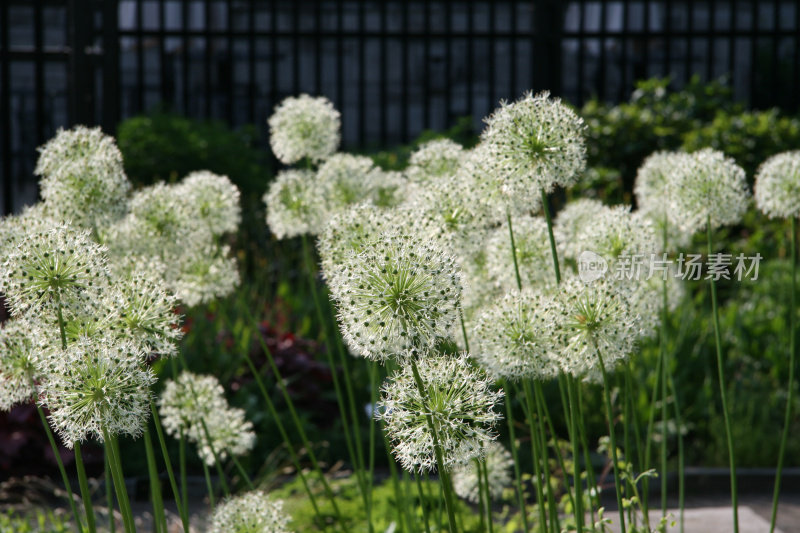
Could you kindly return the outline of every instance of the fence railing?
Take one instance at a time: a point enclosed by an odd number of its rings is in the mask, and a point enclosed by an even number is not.
[[[462,116],[472,116],[477,128],[501,98],[514,99],[527,90],[548,90],[578,105],[593,95],[613,102],[626,98],[636,79],[669,75],[679,87],[695,74],[706,80],[727,75],[737,97],[754,107],[779,106],[795,112],[800,106],[800,5],[795,1],[666,1],[504,1],[228,0],[3,0],[0,4],[0,205],[5,213],[17,209],[36,194],[32,172],[37,148],[60,127],[78,123],[99,124],[112,133],[121,119],[162,106],[193,117],[222,118],[233,126],[251,122],[262,128],[276,103],[286,96],[303,92],[327,95],[343,113],[343,142],[348,146],[378,145],[408,140],[427,128],[446,128]]]

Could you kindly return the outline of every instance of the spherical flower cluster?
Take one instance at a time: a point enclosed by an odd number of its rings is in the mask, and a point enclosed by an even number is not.
[[[550,246],[548,229],[545,221],[542,217],[522,216],[513,219],[512,224],[514,239],[516,259],[523,288],[528,287],[543,287],[555,283],[552,253]],[[507,290],[514,290],[518,288],[510,238],[509,227],[507,221],[492,232],[487,245],[487,266],[490,278],[498,280],[501,286]]]
[[[509,293],[497,303],[486,308],[477,321],[474,332],[477,347],[473,352],[473,357],[478,363],[493,379],[528,380],[545,380],[557,376],[560,371],[559,363],[554,351],[556,342],[553,332],[558,310],[553,298],[538,291],[524,290]]]
[[[711,229],[726,225],[734,224],[740,221],[749,204],[749,194],[744,170],[722,152],[711,149],[704,149],[691,154],[684,165],[674,175],[671,203],[675,219],[683,231],[692,234],[705,228],[710,223]]]
[[[673,193],[674,178],[673,174],[686,166],[690,156],[683,152],[671,152],[661,151],[654,153],[647,157],[637,171],[634,187],[639,212],[654,222],[659,241],[663,245],[665,237],[667,246],[672,248],[688,244],[690,235],[680,230],[679,225],[670,206]]]
[[[504,490],[512,484],[511,468],[514,464],[511,453],[501,444],[495,441],[488,444],[483,458],[475,460],[453,470],[452,477],[453,487],[457,495],[473,503],[478,503],[481,497],[479,492],[481,483],[477,466],[474,461],[482,460],[482,468],[486,467],[486,475],[488,479],[488,487],[490,499],[497,500],[501,498]]]
[[[554,223],[554,233],[559,249],[559,255],[567,258],[576,259],[584,249],[585,242],[581,237],[609,208],[598,200],[584,198],[567,203],[558,214]]]
[[[541,191],[551,192],[556,184],[567,188],[575,183],[586,166],[586,152],[583,134],[585,127],[582,119],[558,99],[549,99],[549,93],[545,92],[535,95],[528,93],[512,104],[501,102],[501,107],[485,120],[487,126],[481,137],[481,142],[486,145],[493,172],[503,182],[502,189],[506,195],[512,197],[527,198],[539,196]]]
[[[339,153],[332,156],[321,165],[316,174],[316,193],[320,195],[325,207],[325,218],[348,208],[353,205],[369,200],[376,181],[380,179],[382,171],[375,166],[371,158],[344,153]]]
[[[312,97],[306,94],[287,98],[278,105],[268,121],[270,132],[270,144],[276,157],[285,164],[292,164],[306,158],[312,162],[317,163],[326,159],[336,151],[340,142],[340,114],[326,97]]]
[[[68,448],[75,442],[94,437],[102,441],[106,435],[116,435],[125,434],[136,437],[142,433],[149,413],[150,389],[157,379],[148,368],[143,368],[141,364],[144,356],[134,344],[107,339],[103,341],[82,338],[75,341],[64,350],[57,351],[41,361],[40,370],[45,376],[42,399],[44,404],[50,411],[50,421]]]
[[[40,202],[31,206],[26,206],[20,214],[10,215],[0,218],[0,258],[6,258],[20,241],[28,239],[30,234],[44,232],[62,224],[50,216],[44,204]]]
[[[262,491],[253,491],[226,500],[216,507],[211,517],[210,533],[290,533],[289,526],[290,518],[283,510],[283,501],[270,498],[268,494]]]
[[[444,469],[450,470],[483,455],[486,446],[496,438],[494,426],[502,417],[492,409],[503,397],[502,391],[493,391],[488,380],[480,371],[472,367],[466,354],[455,357],[426,353],[415,361],[424,390],[418,388],[411,362],[406,364],[382,388],[382,408],[377,416],[386,423],[386,432],[393,444],[394,455],[406,470],[422,472],[434,470],[436,463],[435,451],[428,419],[429,415],[437,432]]]
[[[183,371],[175,381],[167,381],[159,401],[159,411],[165,430],[171,435],[177,437],[182,435],[198,444],[198,453],[207,464],[213,465],[215,461],[214,454],[222,460],[229,455],[237,456],[245,454],[253,448],[255,440],[252,423],[246,420],[243,410],[229,406],[224,396],[224,390],[215,376],[203,376]]]
[[[279,239],[289,238],[308,233],[313,234],[318,231],[323,219],[322,200],[317,190],[314,173],[308,170],[286,170],[279,172],[263,199],[266,205],[267,215],[266,221],[272,233]]]
[[[406,352],[434,345],[437,341],[450,336],[451,329],[458,319],[458,311],[461,288],[461,276],[453,258],[432,243],[405,236],[385,234],[357,254],[353,253],[342,263],[340,273],[329,279],[331,294],[338,307],[340,324],[344,338],[354,352],[370,359],[382,361]]]
[[[207,225],[212,234],[217,236],[237,231],[241,220],[240,194],[239,190],[230,180],[227,176],[218,175],[208,171],[197,171],[189,174],[177,185],[175,193],[178,197],[183,197],[191,210],[195,213],[196,223],[201,221]]]
[[[405,202],[409,195],[411,186],[407,178],[400,171],[383,171],[379,170],[371,174],[372,179],[370,201],[376,206],[383,208],[393,208],[399,206]]]
[[[409,180],[413,182],[426,184],[448,175],[455,173],[459,165],[464,152],[461,145],[449,139],[438,139],[421,144],[411,155],[405,172]]]
[[[230,247],[226,245],[220,246],[205,244],[187,250],[179,269],[176,273],[175,279],[171,280],[171,286],[178,298],[188,306],[199,305],[231,294],[241,281],[236,260],[230,256]]]
[[[34,344],[42,339],[42,332],[26,321],[18,319],[11,319],[0,326],[0,411],[6,411],[16,404],[26,402],[36,396],[36,384],[40,379],[36,364],[38,347]]]
[[[63,222],[68,222],[85,229],[97,230],[124,215],[126,198],[130,184],[124,172],[121,153],[117,147],[114,138],[103,134],[99,127],[91,129],[83,126],[77,126],[70,130],[59,130],[56,136],[39,149],[40,155],[34,173],[42,177],[40,183],[41,195],[48,209],[54,217]]]
[[[558,299],[560,316],[556,323],[556,334],[559,339],[560,353],[559,358],[563,370],[575,376],[582,376],[601,368],[601,361],[607,371],[611,371],[618,362],[624,360],[633,352],[636,341],[640,336],[639,317],[633,312],[625,295],[613,281],[599,280],[587,284],[576,278],[571,278],[564,281],[559,288]]]
[[[769,158],[760,166],[757,172],[754,190],[754,194],[757,207],[765,214],[771,218],[790,218],[800,216],[800,150],[780,153]]]
[[[86,298],[89,293],[97,294],[108,284],[108,270],[106,262],[105,248],[93,242],[87,232],[75,231],[63,224],[50,229],[32,232],[22,239],[3,261],[0,273],[0,291],[5,294],[13,315],[21,315],[32,309],[56,312],[59,306],[68,306],[78,300]]]
[[[631,213],[630,206],[622,205],[604,209],[588,224],[577,234],[575,243],[581,251],[590,251],[599,255],[608,261],[609,272],[614,274],[618,260],[632,260],[636,256],[649,260],[660,248],[653,223],[639,212]]]

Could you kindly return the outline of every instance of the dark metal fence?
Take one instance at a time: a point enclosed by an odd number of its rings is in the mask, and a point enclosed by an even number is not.
[[[54,134],[57,127],[80,123],[101,125],[111,133],[121,119],[162,106],[190,116],[221,118],[234,126],[251,122],[262,128],[274,105],[286,96],[304,92],[327,95],[343,113],[343,138],[346,146],[387,144],[410,139],[426,128],[446,128],[462,116],[472,116],[477,128],[501,98],[514,99],[527,90],[548,90],[578,105],[593,95],[612,102],[627,98],[636,79],[670,75],[679,87],[695,74],[706,80],[727,75],[737,97],[754,107],[779,106],[794,112],[800,107],[800,4],[796,1],[557,1],[381,1],[351,0],[310,1],[220,0],[0,0],[0,154],[2,211],[11,212],[36,195],[32,175],[36,147]]]

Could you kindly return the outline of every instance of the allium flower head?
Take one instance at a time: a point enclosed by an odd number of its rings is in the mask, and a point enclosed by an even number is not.
[[[316,185],[315,174],[308,170],[285,170],[279,172],[263,199],[266,205],[267,213],[267,223],[272,233],[279,239],[288,238],[307,233],[316,234],[324,216],[321,196]]]
[[[477,347],[473,352],[473,357],[478,363],[494,379],[508,379],[512,380],[525,379],[544,380],[557,376],[560,371],[558,359],[554,356],[556,341],[553,331],[557,316],[558,308],[552,298],[538,291],[524,290],[509,293],[497,303],[487,308],[479,317],[474,330]]]
[[[523,288],[528,287],[541,287],[555,283],[552,254],[550,247],[547,225],[543,218],[525,215],[512,220],[517,261]],[[514,290],[518,288],[510,241],[509,229],[506,221],[492,232],[487,245],[487,266],[490,277],[499,281],[506,290]]]
[[[290,533],[288,525],[290,518],[283,510],[283,501],[271,498],[264,491],[253,491],[226,500],[216,507],[211,518],[210,533]]]
[[[189,307],[200,305],[231,294],[239,284],[240,280],[237,262],[230,254],[230,246],[217,247],[210,244],[190,248],[183,256],[181,263],[174,279],[168,280],[172,289],[178,298]]]
[[[487,471],[489,495],[494,501],[501,498],[504,490],[512,484],[511,468],[514,464],[511,453],[500,443],[493,441],[488,444],[483,460]],[[457,495],[473,503],[478,503],[480,499],[480,483],[478,470],[474,461],[454,469],[452,476],[453,487]]]
[[[598,200],[585,198],[568,202],[558,214],[554,223],[554,232],[559,249],[559,256],[575,259],[584,249],[584,242],[581,237],[595,222],[604,213],[611,209]]]
[[[326,97],[312,97],[306,94],[296,97],[288,97],[279,104],[268,121],[270,132],[270,143],[275,156],[285,164],[292,164],[306,158],[315,163],[325,160],[338,149],[340,141],[340,114]]]
[[[165,430],[171,435],[176,436],[184,435],[190,440],[198,444],[198,454],[209,466],[214,464],[214,452],[221,460],[230,455],[239,456],[247,453],[254,447],[255,439],[252,423],[246,420],[243,410],[229,406],[224,396],[224,390],[215,376],[203,376],[183,371],[176,381],[168,381],[159,401],[159,410]]]
[[[406,470],[422,472],[436,469],[436,462],[433,438],[427,418],[430,414],[437,431],[444,467],[448,470],[482,456],[486,446],[496,438],[494,426],[503,417],[493,409],[503,396],[502,391],[493,391],[483,373],[470,365],[467,353],[456,357],[427,353],[417,359],[418,371],[424,387],[423,392],[418,389],[410,363],[406,364],[383,386],[382,409],[377,416],[386,423],[386,432],[393,444],[394,455]]]
[[[321,196],[324,203],[327,217],[348,208],[353,205],[369,200],[372,194],[376,179],[382,171],[375,166],[371,158],[344,153],[339,153],[332,156],[321,165],[316,174],[316,181],[317,193]]]
[[[576,376],[581,376],[600,368],[600,356],[607,371],[611,371],[618,362],[624,360],[634,350],[636,339],[640,336],[639,317],[633,312],[625,295],[613,281],[599,280],[588,284],[576,278],[570,278],[562,283],[559,288],[559,297],[560,312],[556,327],[561,349],[560,359],[563,370]]]
[[[102,441],[106,432],[110,435],[126,434],[135,437],[142,433],[149,413],[150,389],[157,379],[148,368],[142,368],[143,355],[134,344],[108,339],[101,341],[83,338],[68,346],[66,350],[58,351],[42,361],[39,368],[45,376],[43,392],[43,403],[50,409],[50,421],[68,448],[75,442],[94,437]]]
[[[633,262],[635,260],[647,260],[660,249],[653,222],[639,212],[631,213],[630,206],[620,205],[605,209],[591,220],[577,236],[576,243],[581,251],[591,251],[605,258],[608,262],[610,273],[614,273],[618,262],[622,260]]]
[[[671,198],[675,195],[672,189],[675,179],[671,176],[674,172],[679,171],[686,166],[690,156],[683,152],[676,152],[658,151],[647,157],[638,169],[634,188],[639,212],[654,222],[659,242],[663,242],[663,231],[667,231],[667,245],[673,247],[687,245],[690,236],[679,229],[679,225],[671,206]]]
[[[377,169],[371,175],[372,179],[370,200],[374,205],[384,208],[392,208],[400,205],[408,198],[410,186],[408,179],[401,172],[395,171],[385,171]]]
[[[57,135],[40,149],[40,156],[34,172],[41,177],[41,196],[53,215],[62,222],[68,222],[85,229],[95,230],[112,222],[124,214],[126,199],[130,184],[123,170],[122,156],[113,138],[102,133],[99,127],[91,129],[83,126],[78,126],[70,130],[59,129]]]
[[[674,192],[671,202],[675,218],[683,231],[692,234],[705,228],[709,220],[712,229],[722,226],[734,224],[740,221],[749,204],[749,194],[744,170],[731,159],[718,150],[704,149],[691,154],[682,168],[673,175],[674,182],[672,188]]]
[[[130,213],[128,218],[133,220],[137,245],[153,255],[160,255],[163,242],[168,242],[175,246],[185,239],[198,225],[195,215],[189,207],[184,191],[179,190],[176,185],[168,185],[160,182],[151,186],[136,191],[131,198],[129,204]]]
[[[12,319],[0,326],[0,411],[8,411],[14,404],[27,402],[36,395],[36,384],[40,377],[36,367],[37,353],[41,348],[36,346],[36,341],[42,338],[42,332],[26,321],[21,319]]]
[[[343,337],[354,352],[370,359],[382,361],[409,351],[433,345],[438,341],[449,336],[454,323],[458,320],[458,308],[461,290],[461,276],[453,258],[431,243],[406,236],[384,234],[359,253],[350,255],[341,266],[341,273],[329,280],[332,296],[337,304]]]
[[[227,176],[218,175],[208,171],[196,171],[186,176],[176,188],[176,194],[181,196],[195,214],[195,223],[203,222],[207,224],[211,232],[215,235],[220,235],[237,231],[241,220],[240,193],[238,188],[230,180]]]
[[[754,192],[756,204],[761,211],[771,218],[790,218],[800,216],[800,151],[778,153],[764,161],[757,172]]]
[[[583,134],[585,128],[583,120],[557,98],[551,99],[546,91],[535,96],[530,92],[512,104],[501,102],[501,106],[485,120],[487,126],[481,137],[482,143],[486,145],[494,173],[503,181],[504,192],[508,195],[539,196],[541,190],[551,192],[556,184],[565,187],[573,185],[585,168],[586,152]]]
[[[422,144],[411,154],[408,167],[404,170],[410,181],[418,183],[428,183],[454,173],[457,169],[464,154],[463,146],[449,139],[437,139]]]
[[[32,232],[19,242],[15,249],[10,252],[3,262],[0,272],[0,292],[5,293],[13,315],[20,315],[31,309],[45,309],[53,311],[59,302],[65,307],[75,300],[86,298],[87,294],[100,292],[108,284],[108,273],[105,248],[92,241],[86,232],[73,230],[63,224],[48,230]]]
[[[47,231],[62,224],[50,216],[44,203],[39,202],[31,206],[26,206],[20,214],[14,215],[10,215],[0,218],[0,258],[6,258],[20,241],[28,239],[31,234]]]

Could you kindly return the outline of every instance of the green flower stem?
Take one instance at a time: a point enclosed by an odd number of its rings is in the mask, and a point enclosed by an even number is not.
[[[149,429],[148,427],[144,433],[143,438],[145,446],[147,466],[150,484],[151,500],[153,507],[153,513],[154,529],[158,532],[167,533],[167,525],[163,505],[163,501],[157,469],[155,462],[155,456]]]
[[[648,469],[651,464],[652,437],[655,424],[655,417],[656,403],[660,389],[660,384],[662,376],[663,356],[659,355],[655,372],[655,382],[653,387],[649,405],[648,421],[645,438],[644,465]],[[649,478],[645,477],[643,480],[643,502],[646,506],[649,499]]]
[[[123,522],[126,533],[136,533],[135,525],[125,484],[124,474],[122,468],[118,448],[113,436],[104,429],[103,434],[104,441],[109,454],[112,477]]]
[[[625,427],[630,426],[633,433],[632,441],[629,445],[626,441],[626,450],[630,450],[629,455],[633,464],[634,453],[639,472],[645,471],[641,446],[641,433],[639,419],[636,412],[635,406],[634,381],[630,365],[625,365],[624,370],[625,403],[626,414],[625,415]]]
[[[388,438],[380,425],[380,421],[375,420],[378,422],[383,443],[384,451],[387,459],[395,497],[398,503],[397,513],[398,517],[398,522],[402,531],[406,528],[411,529],[412,521],[410,515],[408,500],[405,498],[401,489],[400,480],[397,470],[396,462],[391,453],[391,446]],[[393,361],[390,360],[386,362],[387,372],[392,372],[395,370]],[[372,384],[373,390],[376,395],[378,386],[377,381]],[[373,366],[376,370],[380,369],[377,363]],[[404,526],[404,519],[406,524]]]
[[[437,468],[444,496],[450,530],[451,533],[458,533],[459,529],[455,517],[455,511],[454,500],[452,494],[452,487],[449,475],[445,468],[441,449],[438,437],[438,431],[431,415],[427,414],[426,416],[429,428],[432,434],[434,450],[437,464]],[[411,363],[412,371],[425,409],[427,410],[428,396],[423,382],[417,368],[416,361],[412,358]]]
[[[585,424],[579,425],[581,443],[584,451],[584,460],[587,467],[588,482],[590,487],[595,490],[597,484],[594,469],[592,466],[591,458],[589,452],[588,440],[586,434]],[[579,416],[581,420],[585,420],[584,415],[582,395],[578,393],[577,401]],[[595,520],[595,513],[594,504],[589,508],[591,520],[590,527],[593,532],[597,531]],[[589,499],[592,505],[595,501],[599,504],[599,496]]]
[[[369,424],[369,430],[368,443],[369,447],[367,484],[370,504],[370,510],[372,507],[375,460],[376,432],[379,429],[379,422],[372,415]],[[370,412],[373,413],[379,400],[379,383],[378,376],[379,372],[378,363],[374,362],[369,362],[370,391],[371,395],[370,400]]]
[[[233,455],[230,456],[235,466],[239,472],[246,484],[249,491],[255,490],[255,487],[246,471],[243,467],[238,459]]]
[[[505,392],[505,402],[506,419],[509,432],[510,447],[512,455],[514,467],[516,489],[521,516],[525,533],[530,532],[527,516],[527,511],[525,503],[525,497],[522,485],[521,473],[519,463],[518,448],[515,436],[513,413],[511,402],[511,387],[504,383],[500,384]]]
[[[610,442],[612,454],[613,467],[615,482],[615,490],[619,512],[621,533],[625,533],[626,531],[624,508],[622,503],[621,488],[622,479],[619,471],[618,462],[615,426],[610,393],[610,384],[606,368],[600,351],[596,345],[595,346],[603,378],[603,390],[606,414],[608,422]]]
[[[300,421],[284,380],[278,369],[271,352],[261,335],[257,335],[260,346],[266,355],[269,366],[275,377],[276,383],[281,392],[300,437],[303,445],[307,452],[313,468],[317,474],[323,486],[325,492],[332,505],[340,527],[344,531],[350,531],[343,519],[337,503],[326,477],[320,467],[310,442]],[[299,475],[304,479],[299,461],[286,431],[279,419],[278,414],[270,397],[264,385],[259,372],[256,368],[246,350],[243,350],[243,356],[255,378],[271,414],[274,418],[292,456]],[[248,318],[253,326],[257,328],[257,323],[249,309],[245,309]],[[314,502],[315,511],[324,524],[324,518]],[[306,482],[302,481],[312,501],[313,496]]]
[[[487,531],[486,520],[486,505],[484,497],[484,492],[485,488],[480,459],[476,458],[472,460],[476,471],[478,485],[478,506],[480,522],[479,523],[479,531]]]
[[[109,521],[109,529],[110,533],[115,533],[116,529],[114,510],[114,506],[113,491],[111,479],[111,473],[109,461],[109,455],[107,450],[104,446],[104,482],[106,493],[106,498]]]
[[[539,430],[542,426],[542,420],[534,421],[534,415],[535,409],[533,395],[529,382],[526,379],[523,383],[523,391],[527,407],[526,416],[529,426],[531,444],[532,460],[534,468],[534,474],[536,478],[535,487],[537,494],[537,508],[539,512],[539,530],[543,533],[547,530],[548,519],[546,511],[544,490],[542,484],[548,482],[548,475],[546,463],[546,449],[541,449],[541,440],[539,437]],[[544,473],[542,470],[542,463],[544,463]]]
[[[544,450],[545,479],[547,484],[547,497],[551,520],[551,528],[554,533],[560,532],[561,528],[558,513],[558,504],[555,499],[555,494],[551,487],[549,478],[548,451],[548,446],[547,431],[549,430],[555,441],[555,433],[551,415],[544,399],[544,395],[540,381],[534,381],[533,386],[537,415],[544,424],[539,424],[541,444],[541,449]],[[565,471],[563,458],[557,445],[555,447],[555,456],[560,468]]]
[[[679,510],[680,532],[684,533],[685,519],[684,515],[685,503],[685,466],[684,443],[681,429],[682,425],[680,406],[678,399],[678,392],[671,375],[668,378],[671,391],[673,396],[676,420],[678,445],[679,478],[678,482],[679,498]]]
[[[792,272],[792,285],[790,293],[790,315],[789,319],[790,339],[789,370],[788,391],[784,422],[777,463],[773,498],[770,525],[770,533],[774,531],[776,524],[780,492],[781,479],[786,447],[792,414],[793,395],[795,386],[794,381],[796,341],[795,319],[796,305],[797,259],[797,219],[792,216],[791,223],[791,247],[790,245]]]
[[[713,321],[714,325],[717,363],[721,398],[729,456],[731,491],[731,496],[733,512],[733,521],[734,533],[738,533],[739,529],[738,512],[738,497],[733,439],[727,402],[727,396],[724,373],[722,346],[717,297],[715,282],[712,275],[709,279],[711,289]],[[712,255],[712,230],[709,215],[706,222],[707,234],[707,245],[708,255]]]
[[[323,329],[323,334],[327,348],[325,352],[330,366],[345,436],[346,445],[352,462],[355,466],[356,477],[365,507],[369,531],[373,531],[371,512],[371,489],[367,490],[367,481],[364,477],[365,465],[354,395],[349,373],[346,354],[340,339],[335,334],[331,335],[329,331],[329,322],[325,316],[319,296],[307,238],[304,233],[301,238],[305,265],[309,278],[308,280],[318,319]],[[332,352],[335,343],[342,367],[345,384],[353,427],[351,428],[348,420],[347,409],[343,396]]]
[[[416,484],[418,492],[420,504],[422,511],[424,524],[426,533],[431,533],[429,518],[429,515],[426,503],[426,495],[423,488],[421,480],[421,476],[415,475]]]
[[[225,474],[222,468],[221,460],[213,444],[211,437],[204,419],[202,417],[200,421],[207,443],[214,459],[214,465],[217,472],[224,496],[230,496],[230,491],[227,483]]]
[[[189,533],[189,520],[185,508],[182,504],[181,492],[179,492],[170,457],[167,448],[158,412],[153,401],[151,399],[150,406],[154,424],[161,451],[164,458],[170,484],[183,527],[184,533]]]
[[[568,396],[571,428],[570,435],[573,459],[573,481],[575,493],[574,504],[577,531],[581,532],[584,528],[583,489],[583,485],[580,473],[580,453],[579,426],[582,422],[579,418],[579,414],[577,406],[577,394],[579,394],[575,381],[572,377],[568,376],[567,392]]]
[[[667,335],[668,303],[667,281],[665,277],[662,281],[662,304],[661,333],[659,337],[659,343],[661,363],[661,379],[662,401],[661,405],[662,427],[661,450],[661,499],[662,517],[665,517],[667,512],[667,446],[667,413],[668,383],[667,379],[669,364],[666,343]],[[663,242],[663,248],[666,249],[668,234],[667,222],[665,221],[662,238]]]
[[[215,506],[214,490],[212,482],[210,477],[210,473],[207,465],[205,461],[201,461],[203,469],[209,498],[210,512],[213,513]]]
[[[521,278],[520,275],[514,235],[511,215],[509,210],[506,215],[509,232],[510,243],[511,247],[511,251],[513,262],[516,280],[518,288],[521,292],[522,288]]]
[[[181,500],[178,504],[187,520],[184,524],[185,529],[189,527],[188,514],[189,507],[188,498],[187,467],[186,469],[186,440],[182,430],[179,437],[179,464],[181,483]]]
[[[561,275],[556,244],[555,241],[551,216],[549,206],[548,196],[543,188],[541,192],[542,200],[542,207],[545,218],[547,224],[549,240],[550,244],[555,276],[557,284],[560,284],[561,280]]]
[[[492,513],[492,509],[491,494],[488,475],[488,467],[485,461],[479,462],[478,467],[479,468],[478,473],[480,474],[482,469],[483,486],[485,491],[485,495],[484,499],[486,507],[486,511],[488,527],[488,532],[493,533],[494,529]]]
[[[82,533],[84,529],[83,523],[74,500],[71,485],[62,460],[60,454],[58,447],[42,407],[37,402],[36,408],[48,439],[63,481],[67,495],[68,501],[75,520],[78,531]]]

